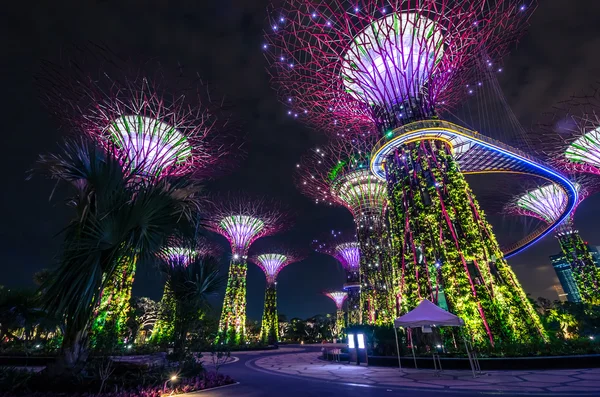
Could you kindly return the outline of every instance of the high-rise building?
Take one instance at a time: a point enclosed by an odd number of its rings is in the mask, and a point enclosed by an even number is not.
[[[571,266],[562,253],[561,254],[551,255],[550,259],[561,285],[566,295],[569,302],[581,302],[581,297],[575,281],[573,277]],[[600,268],[600,246],[590,246],[586,243],[596,266]]]

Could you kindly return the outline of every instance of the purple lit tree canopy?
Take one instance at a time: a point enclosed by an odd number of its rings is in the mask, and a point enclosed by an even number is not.
[[[361,140],[354,139],[346,141],[340,140],[332,142],[325,146],[313,150],[302,158],[296,169],[296,183],[300,191],[318,203],[337,204],[346,207],[353,215],[358,224],[363,216],[374,216],[381,217],[386,203],[386,186],[384,182],[379,180],[369,171],[369,152],[376,141],[368,137]]]
[[[282,269],[292,263],[300,261],[302,259],[299,255],[287,250],[274,250],[279,253],[266,253],[255,255],[249,259],[258,266],[265,274],[267,280],[267,284],[272,284],[276,282],[277,276]]]
[[[253,198],[228,196],[230,197],[213,197],[205,210],[209,226],[213,231],[222,235],[229,241],[234,256],[246,257],[249,248],[254,241],[261,237],[273,234],[292,225],[291,219],[288,213],[282,210],[281,205],[275,201],[263,198]]]
[[[505,53],[507,47],[525,26],[532,7],[516,0],[496,1],[467,0],[458,2],[433,0],[386,2],[367,0],[356,2],[341,0],[313,0],[305,1],[287,0],[281,9],[270,10],[271,26],[264,49],[271,66],[273,81],[283,101],[291,106],[293,113],[306,117],[309,122],[332,130],[361,125],[371,130],[376,127],[383,132],[416,117],[421,117],[451,107],[462,99],[472,72],[471,66],[477,62],[498,59]]]
[[[573,97],[569,100],[564,102],[547,115],[546,119],[539,124],[540,129],[539,134],[540,142],[549,156],[559,167],[564,168],[574,173],[583,173],[600,175],[600,86],[596,86],[591,90],[578,97]]]
[[[223,171],[231,162],[229,154],[235,150],[239,155],[239,148],[235,148],[235,129],[224,103],[215,99],[215,93],[211,93],[207,85],[196,79],[168,78],[163,67],[149,63],[134,67],[128,62],[118,61],[113,54],[91,52],[80,56],[82,64],[72,60],[63,65],[52,65],[47,67],[39,79],[44,100],[50,108],[67,126],[75,127],[91,136],[101,144],[117,152],[125,165],[140,176],[156,178],[171,175],[194,174],[204,178],[211,177]],[[102,58],[98,65],[85,63],[91,55]]]
[[[341,291],[332,291],[330,292],[324,292],[324,295],[328,297],[333,300],[335,304],[338,311],[344,310],[343,309],[343,305],[348,296],[347,292]]]
[[[355,236],[352,233],[332,232],[330,237],[326,240],[321,241],[317,240],[313,241],[313,246],[316,251],[336,258],[347,272],[358,272],[360,268],[360,248]]]

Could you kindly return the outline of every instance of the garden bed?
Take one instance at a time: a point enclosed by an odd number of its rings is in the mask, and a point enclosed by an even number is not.
[[[480,358],[479,362],[482,370],[525,370],[558,369],[600,368],[600,354],[591,354],[589,355],[553,356],[519,357],[495,358]],[[470,369],[469,359],[465,358],[442,357],[440,358],[443,369]],[[394,356],[368,356],[368,364],[373,366],[398,367],[398,359]],[[418,368],[434,368],[432,357],[417,357],[416,359]],[[404,356],[400,358],[402,366],[408,368],[414,368],[414,361],[412,356]],[[341,363],[348,362],[350,356],[346,353],[342,353],[339,357]],[[324,353],[322,359],[326,360],[333,361],[333,357]]]
[[[59,392],[61,391],[38,391],[16,390],[12,392],[8,392],[0,391],[0,397],[20,397],[24,396],[33,397],[160,397],[166,395],[174,395],[205,390],[237,383],[228,376],[212,372],[195,377],[179,379],[175,385],[170,385],[165,388],[165,385],[158,385],[125,389],[114,391],[109,391],[98,393],[87,391]]]

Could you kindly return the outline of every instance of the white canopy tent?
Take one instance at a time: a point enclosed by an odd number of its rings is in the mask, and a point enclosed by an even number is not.
[[[396,328],[403,327],[413,327],[434,326],[438,327],[443,326],[464,326],[464,321],[457,316],[439,307],[428,300],[422,300],[417,307],[404,315],[394,320],[394,325]]]
[[[461,327],[465,325],[463,319],[439,307],[428,300],[422,300],[417,307],[404,315],[394,320],[394,329],[402,327],[411,329],[417,327],[440,327],[444,326]],[[465,340],[465,345],[474,376],[477,363],[474,363]],[[397,332],[395,332],[399,367],[401,368],[400,353]],[[411,342],[413,357],[415,364],[415,368],[417,367],[416,363],[416,359],[414,351],[414,343]],[[411,340],[412,338],[412,330],[411,332]]]

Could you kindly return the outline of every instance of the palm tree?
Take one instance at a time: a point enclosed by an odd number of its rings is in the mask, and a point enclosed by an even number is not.
[[[43,307],[50,312],[61,315],[65,322],[65,330],[60,357],[54,370],[59,372],[79,370],[89,354],[89,335],[94,313],[98,306],[103,288],[113,278],[115,271],[123,260],[143,262],[156,254],[181,224],[195,218],[198,203],[195,197],[199,187],[192,181],[162,179],[150,182],[114,155],[117,151],[99,147],[87,139],[66,141],[59,154],[43,155],[38,162],[42,171],[58,183],[66,182],[69,189],[69,203],[75,210],[75,216],[63,231],[64,239],[59,265],[41,287],[43,294]]]
[[[209,298],[217,293],[225,282],[225,278],[220,275],[218,262],[215,258],[208,256],[204,257],[192,255],[188,258],[172,257],[163,264],[163,270],[167,277],[167,287],[175,302],[175,311],[173,328],[176,354],[182,354],[184,349],[188,333],[195,323],[199,322],[210,307]]]

